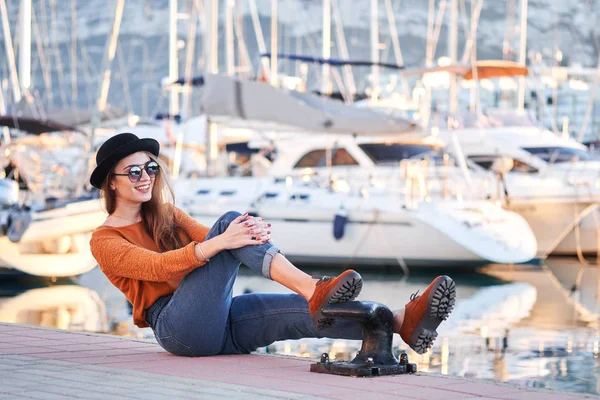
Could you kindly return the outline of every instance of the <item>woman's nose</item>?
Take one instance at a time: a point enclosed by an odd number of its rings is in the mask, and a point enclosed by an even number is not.
[[[145,170],[147,169],[143,169],[142,171],[142,175],[141,176],[140,181],[145,180],[144,178],[144,174],[148,179],[149,180],[151,180],[151,178],[147,171]]]

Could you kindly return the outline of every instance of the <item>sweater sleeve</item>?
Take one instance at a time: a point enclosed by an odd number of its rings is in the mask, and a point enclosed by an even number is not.
[[[174,213],[175,219],[180,226],[187,232],[190,237],[192,241],[200,242],[204,241],[210,229],[210,228],[206,226],[199,223],[182,210],[176,207],[175,206]]]
[[[197,267],[204,265],[206,261],[199,261],[196,257],[194,248],[197,242],[193,241],[181,249],[173,250],[160,253],[132,244],[118,234],[104,234],[94,233],[92,237],[90,243],[92,253],[102,270],[106,273],[122,277],[145,281],[164,282],[182,278]]]

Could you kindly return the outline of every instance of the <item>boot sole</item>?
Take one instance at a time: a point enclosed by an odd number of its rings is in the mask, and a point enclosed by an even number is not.
[[[437,330],[438,326],[447,318],[454,308],[456,299],[456,286],[454,281],[448,276],[441,276],[435,284],[429,295],[427,306],[424,316],[412,333],[409,344],[412,349],[418,354],[424,354],[431,348],[438,335]]]
[[[330,291],[327,295],[325,302],[327,305],[339,303],[345,303],[354,300],[360,293],[362,289],[363,283],[361,276],[356,272],[352,272],[339,281]],[[322,329],[330,327],[333,323],[334,319],[323,316],[321,311],[323,307],[320,307],[315,313],[313,317],[313,321],[317,329]]]

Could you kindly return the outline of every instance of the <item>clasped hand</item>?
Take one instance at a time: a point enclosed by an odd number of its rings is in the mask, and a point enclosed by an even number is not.
[[[270,232],[271,224],[265,222],[263,218],[259,217],[252,217],[245,213],[232,221],[225,232],[223,234],[225,249],[236,249],[245,246],[263,244],[268,242],[271,243]]]

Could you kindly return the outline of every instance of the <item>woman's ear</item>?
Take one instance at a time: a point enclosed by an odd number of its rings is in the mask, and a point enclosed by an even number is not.
[[[116,191],[116,185],[114,177],[111,177],[110,185],[110,189],[114,191],[115,189]]]

